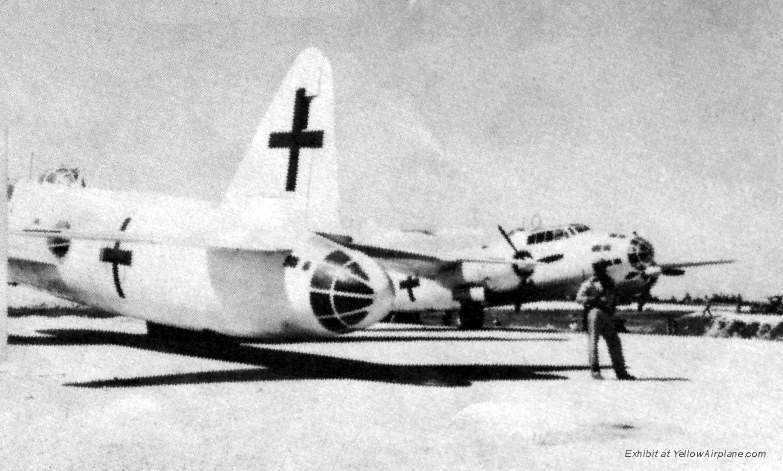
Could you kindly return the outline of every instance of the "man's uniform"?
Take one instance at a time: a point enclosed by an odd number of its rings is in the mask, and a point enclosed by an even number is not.
[[[588,342],[588,363],[594,378],[601,379],[600,373],[598,349],[599,335],[604,337],[610,356],[613,368],[618,379],[635,379],[627,372],[624,359],[621,342],[616,330],[613,317],[615,306],[615,296],[613,288],[606,289],[597,276],[593,276],[582,284],[578,292],[576,300],[584,305],[586,311],[588,309],[587,320]]]

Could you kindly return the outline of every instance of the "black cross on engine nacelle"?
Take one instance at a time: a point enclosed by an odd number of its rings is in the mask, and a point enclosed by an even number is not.
[[[408,276],[407,279],[403,280],[399,282],[399,288],[402,289],[407,290],[409,298],[411,302],[415,302],[416,300],[412,289],[420,286],[420,280],[416,277]]]
[[[308,126],[310,103],[315,96],[307,96],[305,88],[299,88],[296,92],[294,106],[292,128],[290,132],[274,132],[269,135],[268,148],[289,148],[289,157],[285,191],[294,192],[296,188],[300,148],[321,148],[323,144],[323,130],[305,131]]]

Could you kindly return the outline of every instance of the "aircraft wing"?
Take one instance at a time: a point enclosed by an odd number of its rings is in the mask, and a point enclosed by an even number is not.
[[[711,265],[729,264],[735,262],[735,260],[727,259],[718,259],[720,260],[697,261],[683,262],[663,263],[657,264],[661,268],[661,272],[663,275],[674,276],[678,276],[684,274],[684,268],[688,268]]]
[[[69,240],[83,240],[177,246],[198,247],[259,252],[276,252],[293,250],[297,243],[292,234],[247,233],[230,234],[222,233],[178,236],[174,235],[159,235],[120,231],[84,231],[78,230],[28,228],[10,231],[9,257],[12,263],[22,263],[51,264],[52,258],[48,250],[41,245],[24,243],[25,239],[35,238],[47,240],[49,249],[58,244],[67,244]],[[510,267],[509,272],[518,274],[532,272],[534,261],[513,261],[509,259],[486,257],[481,258],[445,256],[441,254],[402,250],[374,245],[356,243],[348,236],[314,233],[329,244],[361,252],[377,261],[384,268],[406,275],[429,278],[437,281],[445,287],[457,287],[465,283],[465,264],[471,263],[485,266]]]
[[[420,251],[411,251],[354,242],[351,237],[324,233],[316,233],[321,237],[336,244],[350,249],[359,251],[376,260],[383,266],[416,276],[438,279],[445,281],[457,272],[463,264],[470,263],[511,266],[516,263],[508,259],[488,257],[484,258],[462,257],[449,257],[437,254]],[[516,266],[520,266],[521,262],[517,262]],[[527,268],[532,270],[532,266]]]
[[[9,231],[10,235],[28,238],[37,238],[56,239],[63,239],[88,240],[114,242],[140,243],[147,244],[215,248],[271,252],[291,250],[293,245],[290,237],[273,236],[269,234],[254,234],[250,237],[240,235],[222,234],[218,236],[208,234],[191,236],[140,234],[130,233],[122,231],[82,231],[66,229],[23,229]]]

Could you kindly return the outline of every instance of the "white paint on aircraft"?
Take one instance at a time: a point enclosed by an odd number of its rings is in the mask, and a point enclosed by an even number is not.
[[[241,336],[331,335],[363,328],[376,322],[388,313],[394,289],[388,276],[370,257],[334,244],[311,233],[310,229],[333,230],[338,222],[338,206],[331,66],[318,50],[308,49],[301,53],[276,94],[221,204],[159,195],[105,191],[57,182],[21,182],[15,186],[10,221],[16,231],[13,239],[11,269],[15,280],[75,301],[112,312],[170,326]],[[217,245],[181,243],[197,239],[223,242]]]

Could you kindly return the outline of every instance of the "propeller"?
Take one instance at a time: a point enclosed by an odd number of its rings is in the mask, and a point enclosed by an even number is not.
[[[514,306],[515,312],[519,313],[521,309],[524,283],[525,284],[528,277],[531,273],[531,268],[525,269],[517,263],[512,263],[511,265],[514,272],[520,280],[516,292],[516,298],[514,301]],[[518,249],[509,235],[501,225],[498,225],[498,229],[505,240],[514,252],[513,257],[515,261],[518,260],[532,259],[532,255],[528,251]]]
[[[498,225],[498,229],[503,237],[509,245],[514,251],[514,259],[532,258],[532,255],[528,251],[524,250],[519,250],[515,245],[509,235],[504,229],[501,225]]]

